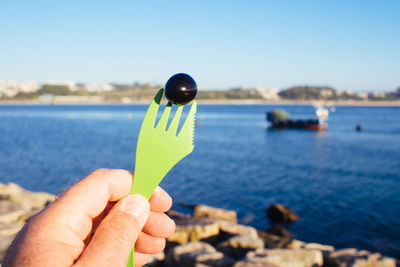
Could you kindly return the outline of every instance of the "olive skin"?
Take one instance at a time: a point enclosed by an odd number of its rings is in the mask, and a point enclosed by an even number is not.
[[[165,86],[165,95],[168,100],[175,104],[180,105],[184,105],[192,101],[195,97],[197,93],[197,85],[193,78],[187,74],[183,73],[178,73],[169,78]]]

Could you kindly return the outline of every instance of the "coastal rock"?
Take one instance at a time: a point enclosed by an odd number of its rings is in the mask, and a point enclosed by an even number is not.
[[[306,243],[302,241],[294,239],[288,244],[287,248],[288,247],[290,249],[302,249]]]
[[[10,224],[6,224],[0,223],[0,263],[7,249],[14,237],[19,231],[23,226],[25,224],[22,222],[15,222]]]
[[[234,260],[224,255],[223,253],[216,251],[216,249],[209,244],[204,242],[193,242],[185,245],[177,246],[172,249],[167,253],[166,262],[166,266],[177,267],[184,267],[207,266],[216,266],[214,267],[233,266]]]
[[[284,237],[291,237],[292,234],[283,227],[280,225],[273,225],[273,226],[266,230],[266,232],[277,236]]]
[[[19,221],[23,222],[27,222],[27,221],[39,212],[42,210],[40,209],[32,209],[28,211],[22,215],[19,219]]]
[[[169,216],[169,217],[175,221],[191,220],[191,216],[189,214],[185,214],[174,210],[170,210],[165,213]]]
[[[293,222],[299,219],[299,216],[293,211],[287,207],[280,204],[275,203],[270,206],[267,210],[267,216],[272,220],[279,222]]]
[[[4,200],[0,200],[0,223],[5,224],[10,224],[14,222],[19,220],[20,217],[29,212],[29,209],[23,205]]]
[[[55,196],[47,193],[36,193],[28,191],[13,183],[3,184],[0,183],[0,263],[7,249],[17,232],[22,228],[26,221],[48,204],[55,199]]]
[[[0,237],[4,237],[13,236],[17,234],[21,229],[24,225],[24,223],[22,222],[15,222],[11,224],[6,224],[0,223]]]
[[[326,261],[326,266],[331,267],[396,267],[396,260],[392,258],[387,257],[383,257],[380,253],[372,253],[368,251],[363,250],[359,251],[359,250],[352,248],[344,249],[336,251],[330,253]]]
[[[272,263],[268,262],[258,262],[250,260],[242,260],[244,261],[239,261],[234,264],[233,267],[278,267],[278,266]]]
[[[163,266],[163,261],[165,260],[165,256],[164,252],[162,252],[157,254],[151,255],[150,254],[150,258],[149,262],[145,265],[143,266],[150,267],[159,267]]]
[[[18,185],[13,183],[3,184],[0,183],[0,199],[9,201],[14,203],[18,203],[30,209],[41,209],[47,205],[55,199],[55,196],[51,194],[42,192],[31,192],[24,189]]]
[[[219,233],[219,224],[214,221],[201,221],[192,220],[188,221],[185,221],[181,224],[177,224],[175,232],[167,241],[183,244],[190,242],[202,240],[212,239],[212,238],[216,239]]]
[[[329,252],[333,252],[335,248],[333,246],[320,244],[318,243],[305,243],[303,247],[304,249],[317,250]]]
[[[229,221],[236,223],[237,223],[237,214],[235,211],[217,208],[205,205],[196,205],[194,208],[193,217],[196,219],[217,219]]]
[[[250,235],[254,237],[255,238],[259,237],[258,236],[257,230],[253,227],[234,223],[229,221],[222,220],[218,220],[215,222],[219,225],[220,231],[220,235],[222,239],[227,239],[236,235]]]
[[[334,251],[334,247],[329,245],[325,245],[316,243],[308,243],[298,240],[292,240],[288,245],[287,247],[291,249],[299,249],[318,250],[322,252],[324,263],[325,266],[328,261],[329,263],[329,257],[330,253]]]
[[[286,236],[284,237],[275,235],[267,232],[259,231],[258,233],[259,237],[263,240],[265,249],[266,248],[271,248],[269,249],[276,248],[287,248],[288,246],[291,242],[291,238]]]
[[[323,262],[323,258],[321,252],[317,250],[303,250],[281,249],[258,249],[258,250],[249,252],[246,256],[245,260],[234,265],[236,267],[258,266],[289,267],[313,267],[322,266]]]
[[[15,236],[0,236],[0,264],[6,252],[14,237]],[[0,265],[1,267],[1,263]]]
[[[255,250],[259,248],[263,248],[264,247],[264,243],[261,239],[250,234],[248,235],[243,235],[235,236],[226,241],[219,244],[218,244],[216,248],[223,253],[235,258],[240,258],[250,251]]]
[[[316,243],[306,243],[302,241],[297,240],[293,240],[288,246],[288,248],[295,249],[317,250],[321,251],[321,252],[323,256],[324,265],[329,261],[329,257],[330,253],[334,251],[334,247],[329,245],[325,245]]]

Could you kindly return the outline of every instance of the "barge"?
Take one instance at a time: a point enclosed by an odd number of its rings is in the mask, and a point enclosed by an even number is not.
[[[289,113],[285,111],[280,109],[271,111],[272,112],[267,112],[267,120],[271,123],[269,128],[278,129],[286,129],[291,128],[298,129],[317,130],[317,131],[321,130],[325,130],[328,128],[328,124],[326,122],[329,114],[328,110],[322,107],[317,107],[316,112],[317,118],[303,119],[291,119]]]

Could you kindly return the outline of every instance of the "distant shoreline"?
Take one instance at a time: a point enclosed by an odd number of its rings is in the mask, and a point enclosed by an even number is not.
[[[333,106],[400,106],[400,100],[390,101],[361,101],[363,102],[357,101],[320,101],[298,100],[271,101],[263,100],[231,100],[227,101],[211,100],[199,100],[197,101],[199,104],[220,105],[233,105],[237,104],[238,105],[313,105],[319,103],[326,105]]]
[[[326,105],[333,106],[366,106],[371,107],[378,106],[376,107],[387,106],[400,106],[400,100],[388,101],[321,101],[317,100],[313,101],[309,100],[291,100],[271,101],[265,100],[243,99],[217,100],[207,100],[199,99],[201,100],[196,100],[198,104],[205,105],[277,105],[313,105],[319,103]],[[79,105],[142,105],[146,105],[150,102],[150,98],[149,100],[141,100],[133,101],[128,103],[114,102],[63,102],[47,103],[43,103],[36,101],[0,101],[0,106],[11,105]]]

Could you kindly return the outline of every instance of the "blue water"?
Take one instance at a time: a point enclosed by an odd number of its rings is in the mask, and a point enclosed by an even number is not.
[[[216,106],[200,105],[197,112],[200,125],[196,126],[195,149],[193,153],[178,164],[165,178],[161,185],[174,197],[175,202],[202,203],[238,211],[239,217],[254,216],[250,224],[260,229],[268,228],[269,224],[264,211],[271,203],[276,202],[288,205],[300,215],[302,219],[286,227],[298,238],[305,241],[332,244],[338,248],[354,247],[376,251],[400,258],[400,107],[337,107],[336,112],[330,115],[328,131],[320,132],[297,130],[268,130],[264,112],[279,106],[246,105]],[[0,182],[13,181],[31,190],[57,192],[100,167],[133,169],[136,140],[146,107],[142,106],[0,106]],[[314,111],[311,106],[280,106],[299,117],[312,116]],[[355,132],[356,124],[362,124],[363,131]],[[184,210],[178,204],[175,209]]]

